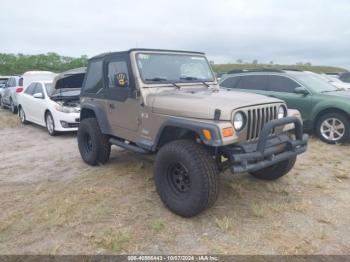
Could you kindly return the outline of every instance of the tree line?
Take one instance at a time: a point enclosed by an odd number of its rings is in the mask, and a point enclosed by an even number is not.
[[[66,71],[75,68],[87,66],[88,57],[85,54],[77,58],[59,55],[59,54],[52,52],[44,54],[33,55],[17,54],[10,54],[0,53],[0,75],[20,75],[27,71],[36,70],[52,71],[57,73]],[[289,68],[319,72],[343,72],[347,71],[346,69],[337,67],[321,66],[315,66],[308,63],[298,63],[295,65],[280,65],[276,64],[272,61],[267,64],[260,64],[256,59],[251,63],[246,63],[239,59],[235,63],[229,64],[215,64],[214,61],[210,61],[215,72],[227,72],[231,70],[244,69],[252,69],[269,68],[280,69]]]
[[[50,53],[34,55],[16,54],[10,54],[0,53],[0,75],[18,75],[22,74],[27,71],[38,70],[50,71],[58,73],[66,71],[70,69],[86,66],[88,58],[84,55],[77,58],[65,56],[58,55],[57,53],[50,52]]]

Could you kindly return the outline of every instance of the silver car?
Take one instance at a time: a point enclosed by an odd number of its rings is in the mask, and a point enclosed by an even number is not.
[[[15,114],[17,113],[17,99],[16,90],[17,88],[21,88],[22,84],[23,81],[22,81],[20,76],[13,76],[9,77],[6,84],[3,89],[1,99],[1,106],[10,108],[11,112]]]

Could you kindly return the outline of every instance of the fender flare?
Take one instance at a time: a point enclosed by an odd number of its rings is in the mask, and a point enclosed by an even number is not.
[[[94,112],[96,118],[99,126],[101,130],[101,132],[105,134],[109,134],[111,132],[111,128],[109,124],[109,122],[105,113],[101,108],[94,105],[88,104],[89,105],[85,105],[81,108],[80,117],[80,121],[82,121],[82,113],[84,110],[88,110]]]
[[[219,128],[217,125],[193,120],[176,118],[170,118],[163,123],[160,128],[154,141],[154,143],[151,149],[152,151],[156,151],[159,145],[160,139],[163,133],[165,128],[170,127],[176,127],[189,130],[194,132],[198,135],[205,145],[216,147],[223,146]],[[203,129],[207,129],[211,132],[212,138],[210,141],[206,140],[202,132]]]

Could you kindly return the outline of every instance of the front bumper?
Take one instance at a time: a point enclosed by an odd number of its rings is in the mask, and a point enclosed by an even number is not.
[[[306,151],[308,139],[307,135],[303,133],[303,128],[300,120],[296,117],[288,117],[281,119],[273,120],[265,124],[262,130],[261,130],[258,142],[235,145],[231,147],[227,146],[222,148],[224,154],[228,157],[231,170],[232,173],[253,172],[268,167],[302,153]],[[280,126],[287,125],[290,124],[294,124],[295,139],[293,138],[287,133],[283,133],[279,135],[271,135],[274,129]]]
[[[61,132],[73,132],[78,130],[80,114],[78,113],[65,113],[57,111],[56,111],[54,116],[55,124],[55,130]]]

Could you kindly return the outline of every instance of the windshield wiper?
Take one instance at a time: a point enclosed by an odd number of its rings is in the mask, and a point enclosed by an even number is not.
[[[167,81],[167,79],[165,78],[159,77],[156,77],[152,78],[148,78],[144,80],[149,81],[153,81],[158,82]]]
[[[198,78],[196,77],[189,76],[185,77],[180,77],[181,80],[198,80]]]
[[[201,83],[205,85],[206,87],[210,87],[211,86],[204,81],[197,78],[197,77],[188,76],[186,77],[180,77],[181,80],[189,80],[189,81],[193,80],[197,80]]]
[[[161,82],[169,80],[167,78],[157,77],[153,77],[155,78],[149,78],[144,80],[148,81]],[[181,87],[175,83],[174,82],[170,82],[170,84],[171,84],[178,89],[182,88]]]
[[[330,90],[322,91],[321,93],[335,92],[338,91],[344,91],[340,89],[333,89],[335,90]]]

